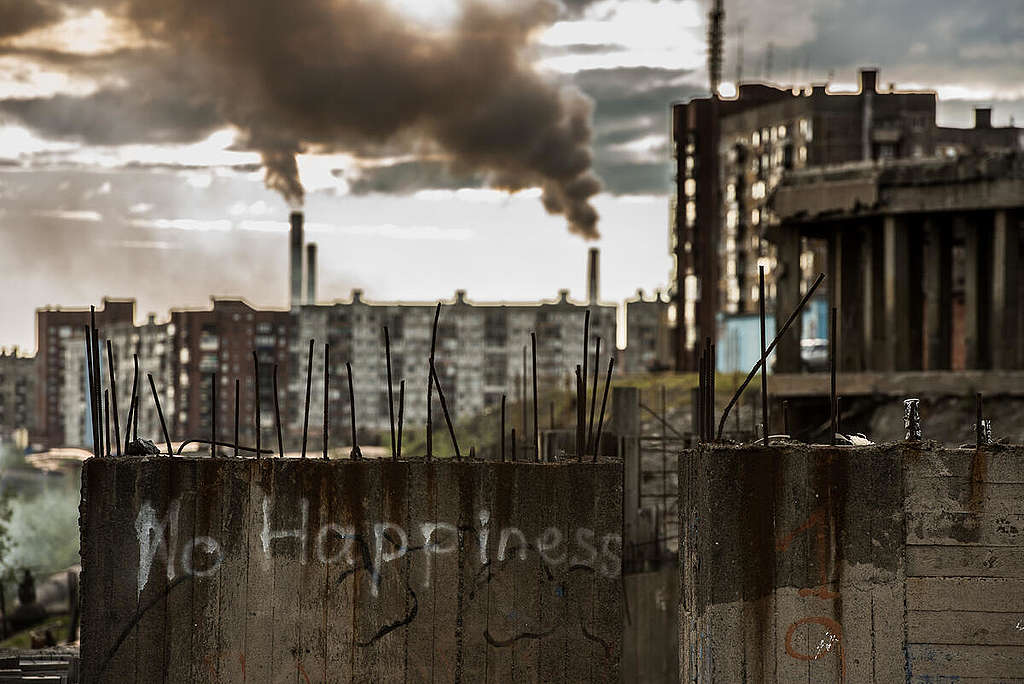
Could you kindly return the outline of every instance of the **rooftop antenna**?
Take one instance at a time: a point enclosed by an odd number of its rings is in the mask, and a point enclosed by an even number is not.
[[[709,15],[708,44],[708,63],[709,85],[712,96],[717,97],[722,75],[723,30],[725,15],[723,0],[715,0]]]

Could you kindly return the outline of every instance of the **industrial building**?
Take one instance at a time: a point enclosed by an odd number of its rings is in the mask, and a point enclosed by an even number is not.
[[[31,429],[35,424],[35,395],[36,391],[35,358],[21,354],[18,348],[0,350],[0,439],[10,439],[18,433],[27,439],[26,431]]]
[[[694,370],[699,342],[708,337],[727,343],[733,331],[749,330],[741,321],[758,313],[758,267],[766,266],[766,305],[771,313],[775,310],[779,269],[775,249],[764,240],[766,228],[776,221],[769,200],[782,181],[795,172],[860,162],[883,167],[895,160],[951,159],[972,154],[1021,148],[1020,128],[991,126],[991,109],[977,109],[975,127],[966,130],[936,125],[936,93],[899,91],[892,85],[879,89],[877,69],[862,69],[857,93],[834,92],[821,83],[804,88],[785,88],[762,83],[740,83],[735,98],[705,97],[672,106],[672,121],[676,176],[670,247],[673,258],[671,296],[674,307],[674,363],[678,370]],[[804,278],[827,268],[824,242],[801,243],[799,259],[789,267],[799,266]]]
[[[777,306],[785,316],[797,306],[804,285],[799,278],[802,246],[811,242],[826,245],[830,306],[837,308],[838,367],[844,371],[968,370],[1024,368],[1021,344],[1024,315],[1020,302],[1024,293],[1024,279],[1019,277],[1024,229],[1024,151],[1003,151],[956,157],[902,160],[880,165],[864,162],[791,172],[777,187],[770,206],[777,222],[766,233],[778,256]],[[800,371],[798,341],[793,335],[779,344],[777,371]]]

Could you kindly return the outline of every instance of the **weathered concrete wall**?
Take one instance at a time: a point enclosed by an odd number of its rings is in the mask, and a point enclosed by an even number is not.
[[[144,458],[88,460],[84,469],[82,506],[82,654],[83,682],[150,682],[553,681],[619,680],[623,614],[621,588],[622,464],[517,464]]]
[[[955,681],[959,678],[983,677],[985,682],[1024,677],[1024,543],[1024,449],[955,449],[901,445],[828,448],[790,445],[767,448],[714,447],[685,452],[680,459],[681,560],[680,645],[681,682]]]
[[[625,594],[625,620],[623,640],[623,681],[635,684],[672,684],[679,681],[678,638],[678,611],[679,577],[678,568],[674,564],[655,571],[624,574],[623,579]]]

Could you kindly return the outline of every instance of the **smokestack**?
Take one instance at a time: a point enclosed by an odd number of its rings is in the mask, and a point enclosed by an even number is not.
[[[302,305],[302,291],[303,269],[302,257],[303,237],[303,212],[294,210],[290,215],[290,306],[294,308]]]
[[[310,305],[316,304],[317,298],[316,292],[317,286],[317,245],[309,242],[306,246],[306,284],[307,290],[306,303]]]
[[[599,248],[590,248],[588,255],[587,280],[587,299],[588,305],[594,305],[598,304],[599,298]]]

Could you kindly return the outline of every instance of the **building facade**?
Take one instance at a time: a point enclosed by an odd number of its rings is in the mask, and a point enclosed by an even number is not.
[[[671,344],[671,331],[669,318],[670,304],[663,296],[660,290],[656,291],[653,297],[647,297],[643,290],[638,290],[635,298],[626,300],[624,304],[626,335],[626,349],[623,355],[622,370],[626,373],[644,373],[665,371],[672,367]]]
[[[0,350],[0,438],[8,439],[23,431],[34,432],[35,424],[36,394],[36,377],[35,358],[21,355],[16,347],[11,350]]]
[[[766,235],[775,245],[782,275],[778,280],[779,312],[792,311],[801,295],[801,279],[788,275],[799,273],[800,245],[810,239],[827,245],[830,305],[837,309],[838,367],[844,371],[881,371],[1024,368],[1024,306],[1024,278],[1019,277],[1024,251],[1024,151],[1002,151],[958,157],[899,161],[881,166],[861,163],[793,173],[779,186],[771,204],[777,220]],[[799,370],[798,339],[791,337],[781,341],[778,350],[779,371]]]
[[[1020,148],[1020,128],[992,128],[990,109],[978,109],[974,129],[947,128],[936,125],[936,93],[879,89],[877,69],[862,69],[857,93],[834,93],[823,85],[796,89],[756,83],[740,85],[736,98],[699,98],[672,107],[676,182],[670,250],[673,257],[672,300],[676,309],[675,362],[678,369],[693,369],[698,342],[706,337],[717,338],[718,315],[755,315],[759,307],[759,266],[766,267],[766,305],[773,310],[776,298],[777,254],[763,238],[765,229],[774,222],[769,198],[787,174],[806,169],[860,162],[884,164],[890,160],[949,157],[980,152]],[[799,265],[805,277],[825,268],[825,252],[822,243],[803,244]]]
[[[77,383],[85,374],[74,374],[65,365],[67,360],[76,356],[84,358],[85,350],[84,327],[90,324],[90,310],[84,309],[43,308],[36,311],[36,408],[35,406],[37,439],[46,446],[57,446],[72,444],[65,433],[65,423],[67,416],[66,389],[73,392],[77,389],[64,383]],[[104,298],[101,307],[96,310],[96,322],[102,340],[106,326],[134,323],[135,301]]]

